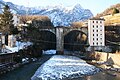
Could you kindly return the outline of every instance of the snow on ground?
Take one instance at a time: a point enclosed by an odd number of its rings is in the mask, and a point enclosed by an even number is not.
[[[67,56],[63,55],[65,56],[60,55],[56,55],[51,58],[40,67],[38,69],[31,79],[32,80],[55,80],[70,79],[77,78],[84,75],[91,75],[96,73],[100,70],[99,69],[92,65],[85,63],[87,62],[77,57],[73,56]]]
[[[44,51],[43,49],[43,54],[56,54],[56,50],[48,50]]]
[[[17,40],[16,45],[16,47],[13,47],[5,46],[6,48],[6,52],[9,53],[18,52],[19,50],[24,48],[32,44],[33,43],[27,42],[18,42]]]

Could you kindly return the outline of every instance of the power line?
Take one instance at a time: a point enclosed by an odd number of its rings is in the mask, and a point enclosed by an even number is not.
[[[118,43],[107,40],[106,41],[106,42],[116,45],[120,46],[120,44]]]
[[[56,42],[44,40],[40,40],[32,39],[33,41],[37,41],[45,43],[51,43],[56,44]],[[62,44],[71,45],[78,45],[89,46],[89,44],[85,44],[77,43],[65,43],[65,42]],[[113,46],[110,44],[113,44],[109,42],[109,45],[106,46]],[[117,45],[116,43],[115,45]],[[119,44],[118,46],[120,46]],[[108,44],[108,43],[107,42],[107,44]]]

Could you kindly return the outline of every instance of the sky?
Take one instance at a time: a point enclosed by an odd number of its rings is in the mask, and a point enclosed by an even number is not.
[[[98,13],[104,12],[103,11],[107,8],[108,8],[112,5],[119,3],[120,3],[120,0],[4,0],[2,1],[13,2],[14,4],[27,6],[32,7],[42,6],[55,5],[62,5],[66,7],[70,7],[76,5],[76,4],[80,4],[84,9],[90,9],[94,16]]]

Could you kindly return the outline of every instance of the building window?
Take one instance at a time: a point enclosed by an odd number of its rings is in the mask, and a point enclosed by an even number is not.
[[[99,22],[102,23],[102,21]]]
[[[95,44],[98,45],[98,42]]]
[[[95,27],[98,28],[98,26]]]
[[[93,27],[94,29],[94,24]]]
[[[100,44],[102,45],[102,41]]]
[[[98,36],[98,34],[95,35]]]
[[[95,22],[98,23],[98,21]]]
[[[94,46],[94,41],[93,44]]]
[[[95,39],[98,41],[98,38]]]
[[[93,40],[94,42],[94,37]]]
[[[93,31],[94,33],[94,30]]]
[[[93,22],[94,24],[94,21]]]
[[[99,39],[102,40],[102,38]]]
[[[95,31],[98,32],[98,30]]]
[[[94,34],[93,35],[94,37]]]

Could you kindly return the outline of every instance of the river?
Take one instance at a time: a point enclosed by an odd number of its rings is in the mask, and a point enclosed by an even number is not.
[[[46,56],[46,55],[42,57],[39,61],[28,64],[21,67],[12,71],[7,73],[3,75],[0,75],[0,80],[30,80],[32,76],[41,64],[42,64],[52,56],[53,55]],[[120,80],[120,73],[112,72],[108,72],[116,75],[112,75],[105,72],[100,72],[96,74],[91,76],[86,76],[75,79],[71,79],[74,80]],[[70,79],[65,79],[68,80]]]

